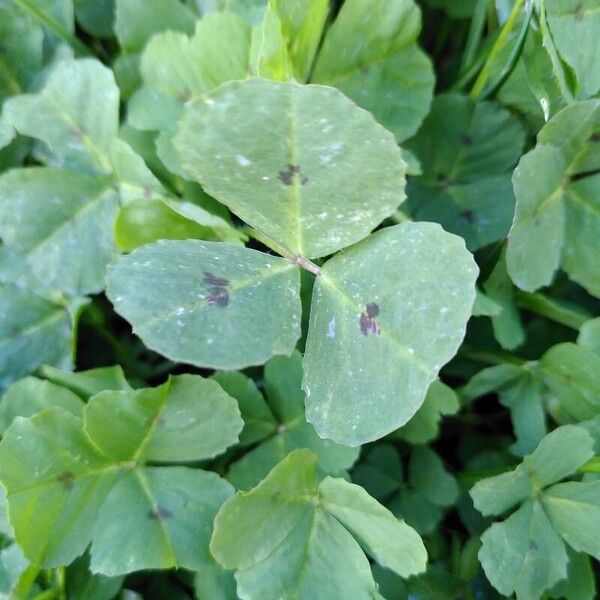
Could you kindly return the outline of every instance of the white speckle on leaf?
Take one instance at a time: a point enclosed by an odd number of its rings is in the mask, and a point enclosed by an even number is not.
[[[185,313],[185,308],[183,307],[178,307],[175,312],[176,315],[179,316]]]
[[[329,338],[333,338],[335,337],[336,329],[336,321],[334,316],[330,321],[328,325],[327,337]]]
[[[237,162],[240,166],[245,167],[250,166],[253,162],[246,157],[240,154],[237,154],[235,158]]]

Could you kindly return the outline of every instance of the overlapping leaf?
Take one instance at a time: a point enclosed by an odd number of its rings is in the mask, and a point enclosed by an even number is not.
[[[311,81],[335,86],[374,115],[378,121],[395,134],[397,141],[401,142],[415,133],[429,109],[433,91],[434,77],[430,59],[417,47],[416,40],[421,25],[419,8],[412,0],[382,0],[374,4],[366,0],[351,0],[345,2],[325,38],[315,66]]]
[[[543,438],[539,445],[514,471],[480,481],[471,491],[475,506],[484,514],[498,515],[521,503],[521,507],[503,522],[493,524],[483,535],[479,558],[488,578],[497,590],[505,595],[516,594],[517,600],[537,600],[548,589],[567,576],[568,557],[565,542],[576,551],[583,551],[597,558],[600,551],[597,513],[600,509],[600,488],[597,482],[579,482],[557,483],[570,475],[593,455],[594,441],[584,428],[567,425],[557,429]],[[572,510],[576,504],[579,510]]]
[[[512,279],[520,288],[531,291],[550,284],[560,265],[572,278],[596,296],[600,296],[600,267],[595,257],[599,252],[600,227],[598,193],[600,182],[597,137],[600,130],[600,100],[592,100],[573,104],[559,112],[539,133],[537,146],[522,158],[512,178],[517,200],[514,221],[510,232],[507,253],[507,266]]]
[[[333,597],[373,598],[376,588],[363,548],[379,563],[404,577],[423,571],[426,559],[426,551],[417,533],[379,504],[359,487],[340,479],[325,478],[319,485],[317,478],[317,456],[308,450],[294,450],[254,490],[239,493],[225,503],[216,518],[214,533],[211,542],[211,552],[225,568],[236,570],[238,596],[246,598],[312,597],[321,596]]]
[[[441,367],[453,356],[462,340],[475,296],[476,266],[461,239],[445,232],[438,225],[425,223],[404,223],[378,232],[361,243],[339,254],[325,264],[315,284],[304,364],[303,388],[306,392],[307,417],[320,435],[348,445],[356,445],[376,439],[407,423],[424,401],[427,390]]]
[[[410,179],[408,190],[408,204],[412,215],[419,220],[440,222],[444,228],[465,238],[468,248],[474,250],[505,237],[510,227],[514,206],[514,197],[510,182],[510,171],[519,158],[524,141],[524,131],[518,120],[498,105],[491,102],[474,102],[468,98],[457,94],[449,94],[436,97],[431,111],[417,135],[408,145],[422,164],[423,175]]]
[[[146,461],[188,462],[211,457],[235,442],[242,425],[236,403],[214,382],[190,374],[172,378],[162,386],[134,391],[104,391],[92,397],[84,410],[83,420],[58,407],[50,408],[28,419],[20,417],[15,420],[0,442],[0,479],[7,491],[10,519],[18,542],[29,560],[39,565],[54,566],[68,564],[92,542],[91,567],[93,571],[113,575],[140,569],[179,566],[194,569],[209,560],[207,547],[213,518],[221,504],[232,492],[231,487],[215,474],[185,467],[148,467]]]
[[[246,490],[256,486],[288,453],[297,448],[308,448],[318,456],[318,469],[320,474],[338,475],[351,466],[358,456],[358,449],[345,447],[328,440],[322,440],[306,420],[304,412],[304,394],[301,389],[302,375],[302,356],[295,350],[291,357],[274,357],[265,365],[264,382],[266,400],[251,381],[240,373],[217,373],[214,377],[229,394],[238,400],[245,426],[240,437],[245,444],[261,441],[260,445],[250,450],[241,458],[230,465],[227,478],[237,489]]]

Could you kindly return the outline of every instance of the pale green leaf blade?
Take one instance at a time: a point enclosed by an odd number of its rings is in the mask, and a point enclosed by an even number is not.
[[[545,384],[553,394],[555,403],[574,420],[580,421],[593,418],[600,412],[600,357],[587,348],[568,342],[555,345],[542,356],[539,363],[541,376]]]
[[[343,526],[323,508],[318,508],[316,468],[317,457],[308,450],[297,450],[290,454],[254,490],[239,493],[225,503],[216,518],[211,550],[216,559],[226,568],[235,568],[238,592],[241,597],[253,600],[273,600],[290,597],[307,598],[343,596],[367,600],[373,597],[375,586],[368,563],[358,544]]]
[[[235,369],[266,362],[273,355],[291,353],[300,334],[299,270],[292,262],[239,246],[223,243],[187,240],[183,241],[162,241],[140,248],[120,259],[109,268],[107,280],[107,294],[120,314],[129,321],[147,346],[176,361],[220,369]]]
[[[398,429],[393,435],[413,444],[423,444],[436,438],[439,432],[441,416],[455,414],[459,409],[460,405],[458,397],[454,390],[440,381],[436,379],[429,387],[423,404],[407,424]]]
[[[122,49],[128,52],[134,52],[142,50],[146,43],[154,34],[164,30],[182,31],[189,34],[193,33],[194,25],[194,15],[183,3],[171,0],[115,0],[115,23],[114,27],[117,38]]]
[[[246,78],[248,70],[250,39],[250,28],[237,16],[231,13],[218,13],[208,15],[197,22],[194,34],[190,39],[184,34],[173,31],[165,31],[154,36],[147,45],[142,56],[140,68],[145,84],[154,90],[171,97],[176,98],[182,103],[209,90],[226,81]]]
[[[287,81],[293,77],[293,69],[288,49],[288,41],[284,36],[281,21],[271,6],[267,6],[264,17],[263,22],[253,29],[250,53],[250,72],[264,79],[270,79],[278,81]]]
[[[52,71],[44,87],[39,93],[17,96],[7,101],[4,107],[4,115],[20,133],[39,139],[47,145],[51,153],[52,166],[71,168],[93,173],[110,173],[112,169],[108,157],[111,145],[118,132],[119,93],[111,70],[93,59],[59,61]]]
[[[306,514],[312,513],[314,508],[310,500],[317,497],[316,455],[308,450],[297,450],[281,461],[257,487],[248,492],[240,492],[224,503],[215,520],[214,531],[210,546],[211,551],[216,560],[227,569],[242,569],[247,568],[265,559],[285,540]]]
[[[29,419],[18,417],[8,430],[0,443],[0,480],[7,491],[10,519],[17,541],[30,561],[44,567],[58,566],[68,564],[85,550],[90,541],[97,512],[115,480],[118,468],[112,465],[92,447],[82,431],[80,419],[59,408],[51,408]]]
[[[574,550],[592,555],[597,559],[600,557],[600,481],[592,481],[590,482],[570,482],[558,484],[545,491],[542,497],[542,503],[554,528],[561,536]]]
[[[368,495],[366,491],[359,486],[349,483],[344,480],[326,477],[319,487],[319,496],[328,512],[347,528],[378,563],[392,570],[404,578],[425,571],[427,559],[427,553],[420,537],[413,529],[397,518],[384,507]]]
[[[278,423],[263,396],[257,388],[253,380],[240,372],[227,372],[219,371],[211,377],[222,387],[225,392],[237,400],[244,426],[239,438],[239,444],[245,446],[253,444],[266,438],[276,430]]]
[[[229,82],[187,107],[179,125],[174,142],[185,168],[212,195],[225,204],[242,219],[291,253],[311,258],[327,255],[363,238],[386,217],[394,212],[403,199],[405,165],[394,139],[364,111],[359,109],[339,92],[327,87],[253,79],[243,82]]]
[[[119,201],[109,179],[64,170],[29,167],[10,171],[0,177],[0,235],[7,244],[25,256],[32,270],[38,278],[50,287],[75,295],[100,292],[103,288],[106,265],[117,255],[114,241],[113,226],[118,210]]]
[[[436,224],[407,223],[381,230],[363,242],[339,254],[324,265],[315,285],[305,357],[303,387],[306,392],[307,417],[320,435],[348,445],[356,445],[376,439],[406,423],[423,403],[428,388],[442,366],[453,356],[462,340],[475,296],[476,267],[462,240],[445,232]]]
[[[132,389],[126,379],[122,368],[118,365],[107,367],[102,367],[76,372],[60,370],[48,365],[43,365],[40,370],[41,375],[50,381],[56,384],[71,390],[81,398],[85,400],[97,393],[106,390],[130,390]]]
[[[329,0],[271,0],[270,5],[280,20],[282,33],[286,40],[290,59],[292,63],[295,76],[299,81],[305,81],[309,74],[311,66],[318,48],[322,33],[329,11]]]
[[[531,496],[533,492],[533,487],[530,476],[527,470],[517,466],[515,470],[482,480],[476,483],[470,491],[475,507],[485,516],[501,514]]]
[[[572,0],[547,0],[544,4],[549,25],[556,48],[565,62],[574,70],[578,85],[578,97],[585,98],[595,95],[600,89],[600,54],[597,41],[597,33],[600,28],[600,13],[598,4],[596,0],[583,0],[576,2]]]
[[[553,147],[541,145],[523,157],[513,175],[513,181],[517,202],[514,220],[509,236],[506,256],[508,272],[517,286],[528,291],[533,291],[550,283],[559,264],[564,242],[565,215],[562,184],[565,165],[560,151]]]
[[[594,600],[596,597],[596,584],[594,572],[590,559],[586,554],[573,552],[570,548],[567,548],[569,560],[566,580],[561,580],[551,591],[551,597],[556,598],[564,598],[567,600]]]
[[[578,345],[580,345],[592,351],[596,354],[600,356],[600,317],[593,319],[591,319],[581,326],[577,340]]]
[[[232,487],[214,473],[182,467],[148,467],[133,469],[124,474],[112,489],[101,508],[94,530],[91,551],[91,571],[109,575],[117,575],[143,569],[162,569],[177,567],[194,570],[209,561],[208,545],[212,531],[212,522],[221,505],[233,492]]]
[[[57,406],[76,416],[82,416],[83,404],[80,398],[69,390],[50,382],[31,377],[27,377],[12,384],[3,395],[0,404],[0,433],[3,434],[16,417],[30,417],[50,407]]]
[[[131,391],[104,391],[92,397],[85,408],[84,426],[87,435],[104,454],[116,460],[175,462],[187,462],[210,458],[221,453],[229,446],[234,444],[243,425],[236,402],[215,381],[195,375],[184,374],[172,377],[162,386]]]
[[[577,468],[583,464],[594,455],[594,441],[590,434],[583,428],[572,425],[566,425],[556,429],[544,437],[534,452],[524,459],[523,466],[530,472],[535,473],[536,483],[543,487],[561,480],[575,472]]]
[[[53,301],[46,296],[47,290],[34,276],[23,258],[13,253],[0,249],[0,328],[0,389],[3,389],[13,381],[30,373],[43,363],[49,363],[65,368],[71,367],[72,343],[72,320],[64,304]]]
[[[482,536],[482,546],[478,556],[485,572],[492,585],[501,593],[507,596],[515,592],[517,600],[539,600],[544,592],[566,576],[568,559],[564,545],[548,520],[539,502],[528,502],[504,522],[493,524]]]

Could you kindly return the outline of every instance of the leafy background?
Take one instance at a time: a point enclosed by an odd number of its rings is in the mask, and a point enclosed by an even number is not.
[[[0,483],[0,596],[19,599],[211,599],[316,598],[592,600],[596,593],[600,539],[600,60],[598,0],[268,0],[0,0]]]

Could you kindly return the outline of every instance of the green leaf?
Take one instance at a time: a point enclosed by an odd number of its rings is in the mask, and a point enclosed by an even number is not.
[[[140,246],[154,242],[160,239],[198,239],[225,241],[236,243],[245,238],[244,234],[240,233],[222,219],[209,213],[200,207],[192,203],[163,200],[144,200],[140,199],[129,203],[119,211],[115,224],[115,236],[118,247],[125,252],[129,252]]]
[[[319,437],[311,424],[306,421],[304,410],[305,396],[301,389],[302,375],[302,356],[295,350],[290,357],[275,356],[265,366],[264,382],[268,403],[261,398],[261,405],[253,395],[250,407],[250,425],[255,414],[260,410],[261,425],[266,426],[269,430],[261,444],[230,465],[227,478],[237,489],[246,490],[255,486],[289,453],[298,448],[308,448],[318,456],[318,468],[320,474],[338,475],[352,466],[358,456],[359,448],[349,448]],[[243,420],[247,422],[243,400],[240,404]]]
[[[185,168],[204,188],[250,225],[289,253],[311,258],[328,255],[363,238],[386,217],[393,213],[404,198],[403,190],[405,166],[393,137],[374,121],[368,113],[359,109],[335,89],[252,79],[244,82],[229,82],[187,107],[179,124],[175,145]]]
[[[577,552],[584,552],[593,556],[597,559],[600,557],[600,480],[591,482],[570,482],[557,484],[544,492],[542,496],[542,503],[553,526],[567,543]]]
[[[242,424],[234,400],[225,394],[215,382],[191,375],[181,375],[156,388],[125,392],[100,392],[86,404],[83,421],[60,408],[53,407],[29,419],[17,418],[0,441],[0,480],[7,491],[10,519],[16,538],[29,560],[42,567],[67,565],[92,542],[91,571],[110,575],[117,575],[140,569],[182,567],[193,570],[209,563],[208,545],[214,517],[221,504],[234,490],[215,474],[184,467],[146,466],[144,460],[189,462],[212,456],[236,440]]]
[[[459,409],[459,400],[454,390],[440,381],[435,379],[428,389],[423,404],[406,424],[393,433],[394,437],[403,439],[412,444],[424,444],[436,438],[439,434],[440,422],[443,416],[455,414]]]
[[[456,479],[446,470],[442,461],[434,451],[424,446],[417,446],[412,450],[408,474],[411,485],[422,493],[433,504],[444,507],[452,505],[458,499],[459,491]]]
[[[222,453],[227,447],[236,443],[243,424],[235,400],[225,393],[216,382],[193,375],[179,375],[170,378],[167,382],[159,387],[128,391],[104,391],[92,397],[86,406],[84,425],[87,434],[98,449],[105,455],[116,461],[142,461],[175,462],[207,459]]]
[[[551,597],[556,598],[564,598],[567,600],[593,600],[596,596],[596,586],[593,568],[587,555],[580,553],[575,553],[568,548],[567,551],[569,557],[569,561],[567,573],[567,579],[559,582],[551,591]]]
[[[541,378],[552,393],[552,405],[550,409],[554,414],[558,411],[566,414],[569,418],[579,421],[590,419],[597,415],[600,410],[600,357],[587,348],[568,342],[553,346],[542,357],[539,362]]]
[[[28,168],[10,171],[0,177],[0,234],[5,243],[26,257],[32,270],[38,278],[49,286],[74,295],[99,292],[103,289],[106,265],[116,254],[112,228],[117,213],[119,201],[109,179],[57,169],[37,168]]]
[[[600,295],[600,270],[594,257],[597,251],[600,227],[597,198],[600,181],[597,171],[600,166],[595,149],[595,137],[600,131],[600,100],[592,100],[584,102],[575,102],[559,112],[540,131],[536,148],[522,158],[514,174],[513,180],[517,202],[514,221],[509,237],[507,252],[508,271],[516,285],[528,291],[550,284],[557,269],[560,265],[573,280],[585,287],[591,294]]]
[[[5,434],[0,445],[0,479],[7,492],[10,521],[15,531],[15,538],[30,561],[46,568],[68,564],[85,550],[91,540],[95,516],[116,479],[118,468],[91,446],[82,429],[80,419],[59,408],[51,408],[29,419],[17,418]]]
[[[475,507],[484,515],[498,515],[513,507],[517,504],[530,497],[533,492],[533,488],[530,476],[527,470],[519,466],[513,471],[479,481],[470,491]]]
[[[356,445],[376,439],[407,423],[424,401],[427,390],[441,368],[455,353],[463,337],[475,295],[476,266],[461,239],[445,232],[436,224],[406,222],[377,232],[361,243],[339,254],[324,265],[315,284],[305,356],[303,388],[306,392],[307,417],[320,435],[348,445]]]
[[[183,241],[162,241],[140,248],[116,261],[109,269],[107,280],[107,293],[118,313],[128,320],[147,346],[176,361],[222,369],[235,369],[254,364],[262,364],[275,354],[290,355],[300,334],[299,269],[290,261],[232,244],[187,240]]]
[[[239,437],[239,445],[244,446],[251,445],[266,438],[277,429],[278,423],[267,403],[252,379],[237,371],[221,372],[216,372],[212,377],[222,387],[225,392],[237,400],[244,424],[243,429]]]
[[[577,344],[592,351],[596,354],[600,356],[600,317],[594,319],[590,319],[581,326],[577,340]]]
[[[444,228],[465,238],[468,249],[474,250],[504,238],[509,230],[514,208],[514,196],[511,189],[509,172],[519,158],[524,142],[524,132],[520,122],[506,110],[492,102],[474,102],[465,96],[453,93],[436,97],[431,111],[417,135],[409,143],[409,147],[416,155],[422,166],[423,176],[411,179],[407,190],[409,207],[413,216],[419,220],[439,222]]]
[[[89,569],[89,557],[86,555],[74,561],[68,568],[66,575],[66,590],[69,600],[112,600],[119,592],[123,583],[123,577],[109,577],[98,574],[92,574]]]
[[[509,385],[511,385],[526,374],[526,370],[522,366],[506,363],[483,369],[474,375],[460,391],[460,395],[464,402],[468,402],[474,399],[485,395]]]
[[[271,0],[269,6],[277,15],[281,24],[281,31],[287,47],[295,76],[299,81],[305,81],[308,76],[320,42],[322,33],[329,10],[329,0]]]
[[[51,153],[52,166],[66,167],[91,173],[108,173],[113,171],[108,157],[113,140],[117,137],[119,94],[112,72],[98,61],[89,58],[76,61],[62,61],[55,66],[41,92],[14,97],[5,102],[4,111],[7,118],[20,133],[39,139],[47,145]]]
[[[511,350],[521,345],[525,340],[525,333],[521,321],[520,315],[515,302],[514,288],[507,271],[504,252],[502,252],[497,264],[483,285],[484,289],[490,298],[500,306],[501,310],[499,314],[491,317],[495,337],[502,347]]]
[[[548,23],[556,47],[562,58],[573,70],[577,79],[577,85],[578,97],[587,98],[596,94],[600,89],[600,56],[597,43],[597,32],[600,27],[600,15],[596,0],[584,0],[577,2],[570,0],[546,0],[545,7]]]
[[[396,517],[371,497],[359,486],[349,483],[344,480],[326,477],[319,487],[319,495],[325,509],[345,527],[349,530],[365,550],[376,562],[403,577],[408,577],[423,571],[427,561],[427,553],[419,535],[410,527]]]
[[[589,433],[583,428],[571,425],[566,425],[556,429],[544,437],[533,453],[524,459],[523,466],[535,475],[535,481],[538,486],[546,486],[561,480],[571,474],[594,455],[593,440]]]
[[[111,491],[101,508],[95,526],[91,551],[92,555],[91,570],[111,576],[140,569],[178,567],[194,570],[209,561],[208,544],[212,531],[212,522],[220,506],[233,492],[232,487],[213,473],[182,467],[148,467],[135,469],[123,474]]]
[[[53,383],[32,377],[27,377],[12,384],[5,392],[0,403],[0,433],[3,434],[16,417],[30,417],[48,408],[55,406],[62,408],[76,416],[82,416],[83,404],[80,398],[71,391]]]
[[[252,30],[252,40],[250,52],[250,71],[264,79],[270,79],[280,81],[287,81],[293,77],[293,68],[289,54],[288,45],[289,41],[284,36],[282,22],[269,4],[265,12],[263,22]]]
[[[48,365],[43,365],[40,370],[41,375],[53,383],[69,389],[85,401],[95,394],[105,390],[122,390],[126,391],[132,389],[125,377],[121,366],[102,367],[76,372],[66,371],[62,371]]]
[[[529,501],[503,523],[495,523],[481,536],[482,546],[478,556],[485,572],[492,585],[501,593],[508,596],[515,592],[517,600],[538,600],[544,592],[566,576],[568,559],[564,545],[552,527],[539,502]]]
[[[166,30],[180,31],[191,34],[194,28],[194,16],[185,5],[180,2],[172,0],[115,0],[115,32],[122,50],[129,52],[141,51],[153,34]]]
[[[404,575],[424,570],[426,554],[418,535],[370,498],[358,486],[327,478],[318,486],[316,474],[317,456],[307,450],[297,450],[289,454],[254,490],[239,493],[225,503],[216,518],[211,550],[216,559],[226,568],[235,568],[239,596],[244,598],[315,597],[320,595],[371,599],[376,589],[367,560],[353,536],[379,561]],[[385,535],[381,535],[381,527],[385,528]],[[396,536],[388,534],[392,529]]]
[[[382,0],[375,5],[367,0],[352,0],[344,3],[333,25],[329,28],[315,66],[311,81],[335,86],[365,109],[371,112],[380,123],[395,134],[397,141],[401,142],[415,133],[429,109],[434,88],[434,75],[430,60],[415,44],[421,25],[419,9],[412,0]]]
[[[4,389],[12,382],[32,372],[42,363],[49,363],[68,369],[71,365],[72,345],[72,320],[64,303],[48,298],[46,289],[29,270],[28,266],[22,258],[13,253],[0,249],[0,330],[0,389]]]

